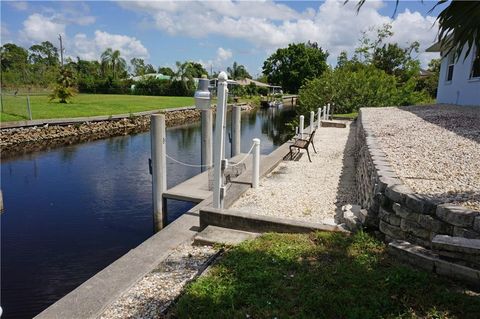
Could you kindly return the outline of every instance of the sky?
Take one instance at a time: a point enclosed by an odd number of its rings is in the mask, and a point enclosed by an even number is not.
[[[395,1],[367,1],[360,11],[356,11],[357,0],[352,0],[344,6],[344,0],[308,1],[83,1],[1,1],[1,44],[12,43],[28,48],[33,44],[48,40],[58,47],[58,34],[62,35],[66,56],[91,60],[98,59],[103,51],[108,48],[118,49],[127,61],[134,57],[142,58],[156,67],[163,66],[174,67],[176,62],[189,60],[202,63],[208,71],[224,70],[235,62],[245,65],[252,76],[260,75],[264,60],[279,48],[284,47],[293,42],[313,41],[329,52],[328,64],[335,65],[339,53],[344,50],[351,56],[363,32],[377,28],[386,23],[391,23],[394,34],[390,41],[406,46],[416,40],[420,43],[419,59],[424,67],[439,54],[423,52],[434,43],[438,28],[434,20],[445,5],[430,11],[437,1],[401,0],[394,17]]]

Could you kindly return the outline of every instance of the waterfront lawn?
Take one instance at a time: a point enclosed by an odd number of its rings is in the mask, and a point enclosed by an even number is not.
[[[62,104],[55,101],[49,102],[49,98],[45,95],[37,96],[31,96],[30,101],[32,112],[33,119],[68,118],[104,115],[127,114],[137,112],[176,107],[189,106],[194,106],[194,101],[193,97],[144,96],[132,95],[89,94],[78,94],[73,99],[71,103],[66,104]],[[3,96],[3,107],[1,115],[1,122],[23,120],[27,119],[26,96]]]
[[[448,280],[398,263],[387,255],[385,245],[375,240],[369,234],[359,233],[350,237],[341,234],[324,232],[308,234],[268,234],[228,250],[218,263],[206,274],[188,286],[185,292],[173,309],[172,317],[187,318],[478,318],[480,311],[480,296]]]

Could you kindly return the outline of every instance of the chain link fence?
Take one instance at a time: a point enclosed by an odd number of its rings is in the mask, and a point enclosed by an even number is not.
[[[0,112],[2,117],[2,121],[32,120],[32,101],[31,97],[38,96],[46,96],[49,94],[46,92],[9,92],[2,90],[0,97]]]

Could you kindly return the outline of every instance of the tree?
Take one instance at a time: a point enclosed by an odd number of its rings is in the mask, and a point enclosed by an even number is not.
[[[328,56],[328,52],[322,50],[317,43],[306,42],[308,43],[289,44],[287,48],[280,48],[265,61],[263,67],[263,74],[267,75],[269,83],[282,86],[283,90],[292,93],[297,93],[300,87],[306,80],[318,77],[328,68],[326,61]]]
[[[234,80],[240,79],[251,78],[251,76],[246,69],[244,65],[237,64],[237,62],[234,62],[231,69],[229,66],[227,69],[228,77]]]
[[[400,105],[411,105],[426,102],[429,100],[424,92],[416,92],[414,86],[415,82],[410,82],[400,85],[394,75],[390,75],[372,65],[362,65],[358,70],[354,70],[347,68],[339,68],[325,72],[321,77],[309,81],[302,86],[299,93],[299,105],[296,111],[301,114],[306,114],[310,111],[317,111],[318,108],[329,103],[335,103],[334,113],[347,113],[358,111],[358,107],[370,107]]]
[[[173,71],[170,67],[159,67],[158,72],[159,73],[160,73],[167,76],[174,76],[175,73]]]
[[[15,70],[21,70],[26,68],[28,61],[28,52],[23,48],[11,43],[8,43],[3,45],[0,49],[1,59],[1,65],[2,71]]]
[[[433,59],[429,62],[427,71],[430,73],[425,76],[419,78],[417,83],[416,90],[419,91],[423,90],[429,94],[432,99],[436,99],[440,71],[441,59]]]
[[[50,95],[50,101],[58,98],[60,103],[66,103],[73,97],[75,93],[74,84],[74,77],[72,69],[68,67],[62,67],[60,71],[56,86],[53,91]]]
[[[140,76],[145,74],[145,64],[143,59],[139,58],[132,58],[130,61],[130,63],[133,69],[133,72],[132,72],[134,76]]]
[[[24,84],[27,82],[28,66],[28,52],[23,48],[11,43],[8,43],[0,47],[1,73],[2,71],[2,82],[20,84]]]
[[[30,52],[29,59],[30,63],[35,64],[40,64],[48,66],[59,66],[59,57],[58,50],[50,41],[45,41],[40,44],[32,45],[29,50]]]
[[[174,76],[171,80],[172,91],[176,91],[174,95],[189,95],[189,92],[194,92],[194,83],[193,81],[195,69],[191,64],[191,62],[183,62],[177,61],[176,64],[177,70],[174,75]]]
[[[268,78],[265,74],[261,74],[256,80],[257,81],[268,84]]]
[[[437,2],[431,11],[438,6],[448,3],[447,7],[441,12],[437,18],[439,25],[439,29],[438,40],[447,51],[447,55],[451,50],[455,50],[457,59],[461,56],[461,53],[466,46],[467,49],[465,59],[474,46],[480,49],[480,1],[441,0],[437,0]],[[357,6],[357,10],[360,10],[366,0],[359,0]],[[396,4],[394,14],[395,14],[400,0],[396,0]],[[344,1],[346,4],[349,0]]]
[[[145,67],[145,74],[147,74],[156,73],[155,69],[152,64],[147,64]]]
[[[112,72],[113,79],[116,79],[117,75],[125,73],[126,65],[126,61],[122,58],[119,50],[112,50],[112,48],[108,48],[107,50],[102,53],[101,58],[102,64],[102,68],[105,74],[110,71]]]
[[[204,75],[207,75],[208,73],[205,69],[202,64],[195,62],[191,61],[187,61],[189,62],[186,62],[189,69],[190,74],[195,78],[200,78]]]

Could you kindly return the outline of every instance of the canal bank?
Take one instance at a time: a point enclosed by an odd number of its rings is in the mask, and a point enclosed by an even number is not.
[[[174,108],[126,114],[122,114],[109,116],[100,116],[62,119],[51,119],[24,121],[1,123],[0,146],[2,150],[2,158],[6,158],[22,154],[73,144],[86,142],[116,136],[135,134],[148,131],[150,126],[150,114],[161,113],[166,114],[166,123],[168,127],[190,123],[200,120],[200,111],[193,106],[189,107]],[[243,111],[251,111],[254,107],[249,104],[239,104]]]

